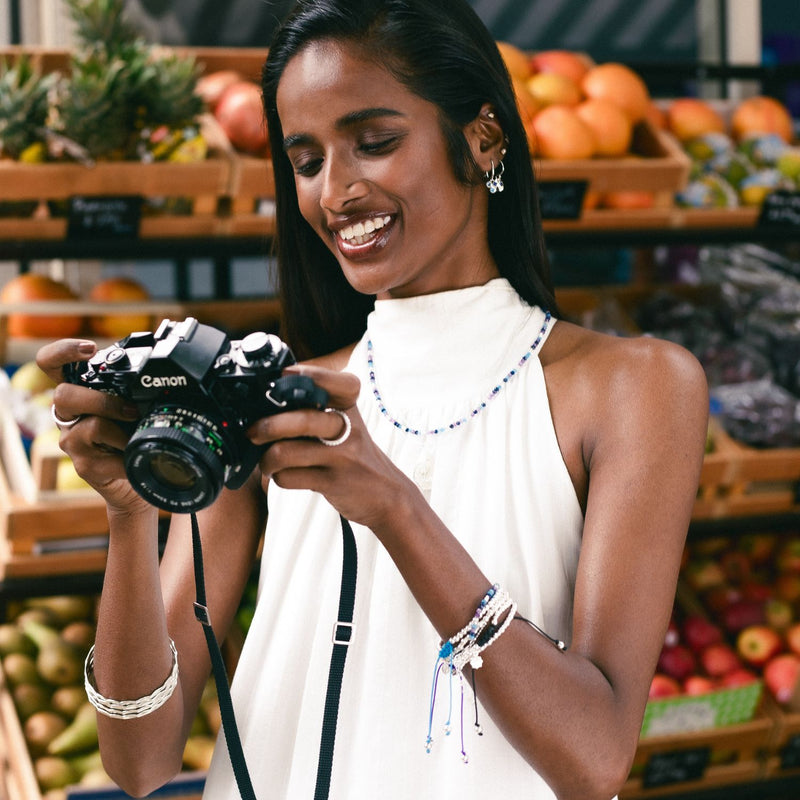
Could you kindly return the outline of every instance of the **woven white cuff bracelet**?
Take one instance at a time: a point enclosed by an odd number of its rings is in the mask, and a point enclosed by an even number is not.
[[[89,702],[94,706],[97,711],[106,716],[117,719],[132,719],[144,717],[155,711],[167,702],[172,695],[178,683],[178,660],[177,651],[174,641],[170,638],[170,648],[172,653],[173,663],[171,672],[163,684],[147,696],[131,700],[114,700],[105,697],[98,692],[93,683],[93,663],[94,645],[90,649],[85,662],[85,688]]]

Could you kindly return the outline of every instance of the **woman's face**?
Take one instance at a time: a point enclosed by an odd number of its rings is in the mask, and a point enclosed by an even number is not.
[[[345,44],[329,41],[313,42],[288,62],[278,87],[277,105],[284,136],[284,149],[293,167],[300,212],[333,253],[351,285],[359,292],[384,298],[416,295],[481,284],[498,274],[487,244],[487,192],[482,183],[466,187],[455,179],[435,106],[411,93],[379,64],[364,59]]]

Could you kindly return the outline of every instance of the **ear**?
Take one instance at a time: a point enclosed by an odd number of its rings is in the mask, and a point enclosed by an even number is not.
[[[493,162],[495,166],[502,160],[506,150],[506,139],[501,125],[491,104],[485,103],[481,108],[478,116],[465,127],[464,132],[471,149],[473,157],[482,172],[489,171]]]

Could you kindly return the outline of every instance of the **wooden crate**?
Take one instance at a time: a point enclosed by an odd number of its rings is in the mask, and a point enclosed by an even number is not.
[[[736,441],[729,436],[718,422],[712,420],[711,427],[715,450],[705,455],[699,490],[693,513],[693,519],[708,519],[747,515],[761,515],[800,511],[800,448],[775,448],[759,450]]]
[[[745,723],[710,729],[641,739],[638,746],[631,775],[619,795],[620,800],[635,800],[699,789],[705,789],[761,779],[764,775],[764,756],[772,737],[775,724],[773,717],[760,710],[754,719]]]

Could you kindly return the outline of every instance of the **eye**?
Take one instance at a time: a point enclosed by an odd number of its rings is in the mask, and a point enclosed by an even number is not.
[[[309,177],[315,175],[319,170],[322,163],[322,159],[317,157],[310,157],[308,158],[298,158],[293,160],[292,163],[293,169],[295,174],[302,177]]]
[[[363,152],[369,155],[379,155],[391,152],[397,148],[401,142],[403,137],[399,135],[392,135],[378,138],[363,140],[359,145],[359,149]]]

